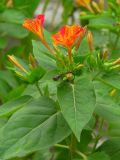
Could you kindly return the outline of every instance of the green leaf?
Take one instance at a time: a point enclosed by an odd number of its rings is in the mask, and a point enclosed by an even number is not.
[[[55,68],[56,64],[55,60],[52,58],[52,54],[44,47],[42,43],[34,40],[32,41],[33,43],[33,53],[36,59],[39,64],[47,69],[51,69]]]
[[[0,32],[4,32],[3,33],[16,38],[23,38],[27,36],[28,35],[28,31],[21,26],[23,25],[11,23],[5,23],[7,22],[3,23],[0,23]]]
[[[101,116],[110,122],[115,121],[119,121],[120,119],[120,108],[119,101],[115,99],[117,98],[115,97],[111,97],[109,94],[109,93],[111,90],[113,88],[103,83],[98,81],[94,81],[94,85],[96,96],[96,102],[97,100],[95,112],[100,116]]]
[[[32,160],[50,160],[51,156],[52,158],[52,152],[51,154],[50,149],[46,149],[44,150],[43,150],[36,152],[32,158]]]
[[[11,100],[16,98],[20,97],[24,90],[25,90],[26,86],[27,85],[24,84],[20,85],[10,91],[5,98],[5,101]]]
[[[92,139],[91,131],[83,130],[81,134],[81,138],[79,139],[81,139],[80,143],[77,144],[77,146],[81,152],[86,152],[87,148],[88,150],[88,145]]]
[[[98,149],[105,152],[111,157],[111,160],[120,160],[120,138],[110,138],[112,139],[108,140],[105,142],[104,141],[103,145]]]
[[[6,118],[1,118],[0,121],[0,129],[6,124],[8,119]]]
[[[87,38],[85,37],[82,41],[77,51],[79,54],[80,55],[85,55],[89,53],[90,51],[88,44]]]
[[[88,76],[80,78],[78,81],[75,81],[74,84],[66,83],[62,83],[62,84],[58,86],[58,98],[63,115],[79,142],[80,140],[80,135],[82,130],[88,122],[90,119],[95,108],[95,101],[96,101],[92,83]]]
[[[45,71],[42,67],[38,66],[40,67],[34,69],[31,73],[31,74],[27,76],[29,83],[33,83],[39,80],[44,76],[45,72]]]
[[[5,71],[1,70],[0,73],[0,79],[6,82],[6,84],[7,82],[9,86],[13,88],[17,86],[18,84],[17,79],[16,81],[14,74],[13,76],[12,72],[5,70],[7,71],[3,70]]]
[[[106,153],[102,152],[97,152],[91,155],[90,156],[88,159],[89,160],[112,160],[110,158]]]
[[[71,16],[72,13],[74,9],[74,4],[73,0],[66,0],[68,1],[62,0],[62,2],[64,10],[62,17],[63,18],[63,22],[64,24],[67,23],[69,16]]]
[[[0,79],[0,100],[4,101],[5,96],[7,95],[11,88],[9,86],[5,81]]]
[[[112,88],[116,87],[114,88],[120,89],[120,82],[119,84],[120,80],[120,75],[118,74],[113,74],[115,73],[111,74],[108,74],[103,77],[103,79],[106,83],[107,84],[111,85],[112,86],[114,87]]]
[[[0,36],[0,49],[4,49],[7,45],[7,40],[6,39],[2,37],[2,39]]]
[[[19,0],[13,0],[13,3],[14,7],[20,10],[24,13],[26,13],[24,14],[28,17],[32,17],[34,12],[41,0],[23,0],[17,1]]]
[[[33,100],[24,107],[19,110],[9,119],[7,123],[1,131],[0,134],[0,157],[4,159],[8,159],[14,157],[21,157],[38,150],[46,149],[51,146],[61,141],[69,135],[71,131],[70,130],[63,117],[62,116],[61,112],[56,110],[56,104],[50,99],[46,97],[42,97],[37,100]]]
[[[9,116],[16,111],[24,106],[31,98],[30,96],[23,96],[19,98],[8,102],[0,106],[0,117],[8,117]]]
[[[18,24],[22,24],[25,18],[25,16],[21,11],[14,9],[6,9],[0,16],[0,21],[5,22],[13,23]]]

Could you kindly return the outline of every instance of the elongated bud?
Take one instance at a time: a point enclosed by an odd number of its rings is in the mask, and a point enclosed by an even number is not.
[[[8,57],[9,61],[22,71],[26,73],[27,74],[28,73],[24,67],[19,63],[13,55],[8,55]]]
[[[116,3],[120,5],[120,0],[116,0]]]
[[[92,52],[93,50],[93,37],[91,32],[89,30],[87,37],[87,39],[90,51]]]
[[[70,72],[68,73],[66,73],[64,78],[62,79],[65,80],[72,81],[74,78],[73,74]]]
[[[94,13],[94,11],[89,3],[87,6],[86,4],[86,8],[92,13]]]
[[[80,16],[86,16],[87,14],[87,13],[82,11],[81,13],[80,11]]]
[[[81,69],[84,65],[85,64],[80,64],[76,66],[75,69],[77,70]]]
[[[105,0],[99,0],[99,3],[98,4],[100,9],[103,10],[104,10]]]
[[[115,65],[119,63],[120,63],[120,58],[119,58],[111,63],[114,65]]]
[[[109,55],[107,48],[102,54],[101,57],[103,60],[107,60]]]
[[[6,5],[8,8],[11,7],[13,7],[13,0],[7,0]]]
[[[37,67],[37,63],[35,59],[31,53],[29,56],[29,61],[33,68],[36,68]]]
[[[101,10],[96,2],[92,1],[92,5],[95,10],[99,13],[101,13]]]
[[[108,94],[112,97],[114,97],[116,93],[116,89],[114,89]]]
[[[110,70],[116,69],[120,68],[120,64],[116,64],[118,65],[115,65],[111,67],[110,66]]]

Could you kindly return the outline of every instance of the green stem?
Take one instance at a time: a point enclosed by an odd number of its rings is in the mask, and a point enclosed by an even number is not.
[[[41,96],[43,96],[43,94],[39,86],[39,84],[40,83],[36,82],[36,86]]]
[[[70,147],[69,145],[71,159],[73,159],[73,155],[75,152],[75,142],[76,140],[73,134],[71,134],[71,140]]]
[[[77,150],[75,150],[75,153],[82,157],[83,159],[84,160],[88,160],[86,155],[83,153]],[[69,146],[58,144],[54,145],[56,147],[67,149],[69,150]]]
[[[76,149],[76,154],[80,155],[83,159],[84,160],[88,160],[87,156],[81,152],[77,150]]]

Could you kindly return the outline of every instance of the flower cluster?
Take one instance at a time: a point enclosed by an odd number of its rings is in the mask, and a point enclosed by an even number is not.
[[[53,42],[54,45],[61,45],[65,47],[66,47],[67,50],[70,63],[72,63],[72,48],[75,47],[77,49],[79,46],[82,40],[85,35],[86,31],[86,28],[79,25],[75,25],[71,26],[65,25],[65,26],[61,28],[59,32],[51,36],[51,38]],[[31,20],[32,19],[26,19],[24,22],[23,27],[24,27],[38,36],[45,47],[53,54],[58,58],[58,57],[53,49],[50,48],[47,43],[45,39],[43,31],[44,15],[38,15],[37,17]]]

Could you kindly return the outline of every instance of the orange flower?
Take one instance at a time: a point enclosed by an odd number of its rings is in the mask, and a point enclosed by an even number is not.
[[[49,46],[45,40],[43,30],[44,16],[43,14],[39,14],[36,18],[32,19],[26,19],[23,24],[23,27],[27,29],[32,32],[38,36],[45,47],[54,55],[55,55],[53,51]]]
[[[43,28],[41,27],[43,27],[44,19],[44,15],[38,15],[36,18],[32,19],[26,19],[23,24],[23,27],[29,30],[39,36],[42,41],[44,38],[43,32]]]
[[[59,32],[53,35],[52,34],[52,39],[54,43],[54,44],[58,45],[62,45],[66,47],[68,51],[68,55],[70,60],[70,63],[72,63],[72,55],[71,53],[72,47],[75,43],[76,42],[76,45],[79,40],[80,41],[81,38],[83,38],[83,36],[86,32],[86,29],[78,25],[69,26],[67,25],[65,26],[62,28],[61,28]],[[77,43],[76,40],[78,40]]]

